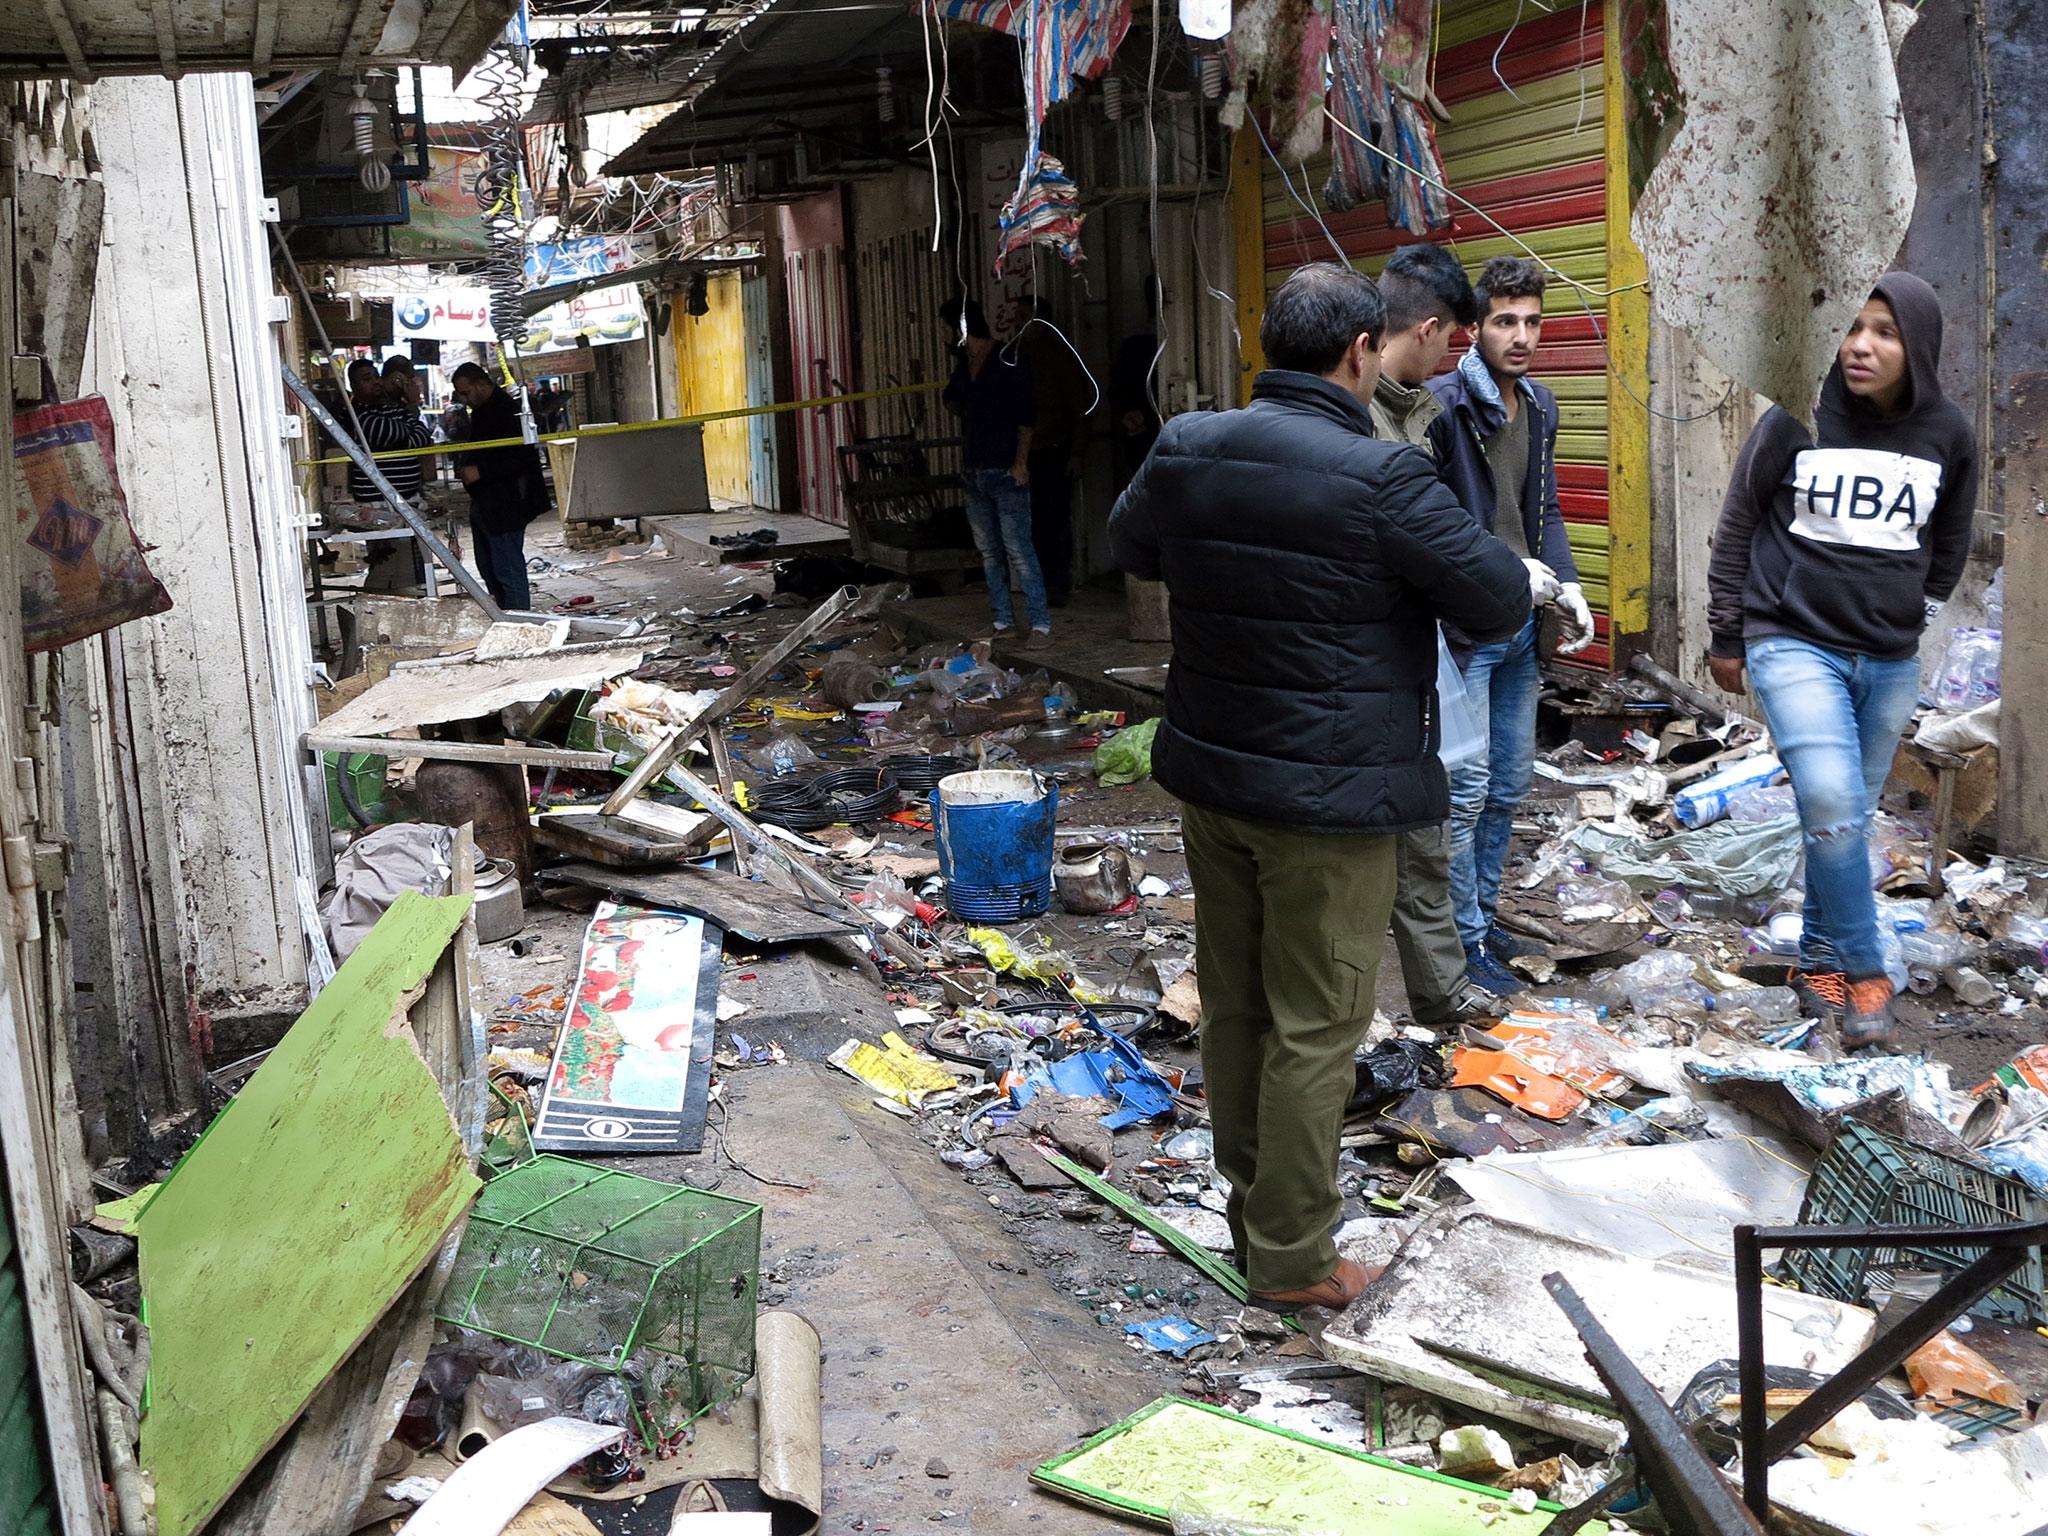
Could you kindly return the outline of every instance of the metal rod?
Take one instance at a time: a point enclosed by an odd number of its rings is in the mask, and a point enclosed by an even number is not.
[[[1765,1361],[1763,1345],[1762,1248],[1757,1227],[1738,1224],[1733,1233],[1736,1289],[1743,1490],[1744,1501],[1758,1519],[1767,1519],[1769,1511]]]
[[[1587,1360],[1607,1387],[1628,1429],[1638,1477],[1655,1493],[1663,1519],[1670,1529],[1700,1536],[1764,1536],[1764,1520],[1751,1514],[1673,1414],[1662,1397],[1590,1311],[1561,1273],[1550,1273],[1541,1281],[1580,1337]]]
[[[500,608],[477,577],[466,568],[413,507],[396,490],[363,446],[347,433],[306,384],[286,365],[279,365],[288,389],[307,407],[319,424],[332,436],[390,506],[404,520],[418,540],[495,623],[511,619],[521,622],[547,622],[543,616],[530,614],[508,614]]]
[[[859,589],[849,586],[840,588],[733,682],[710,705],[656,743],[602,806],[603,814],[618,816],[626,805],[653,784],[695,740],[739,706],[798,649],[843,615],[859,596]]]

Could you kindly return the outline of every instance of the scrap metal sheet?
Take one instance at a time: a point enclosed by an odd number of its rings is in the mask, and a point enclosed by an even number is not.
[[[1405,1383],[1466,1406],[1612,1452],[1626,1439],[1626,1428],[1615,1418],[1494,1381],[1426,1346],[1436,1341],[1485,1358],[1525,1382],[1562,1386],[1571,1396],[1609,1400],[1570,1322],[1541,1287],[1541,1276],[1560,1271],[1665,1399],[1674,1400],[1700,1368],[1736,1355],[1736,1290],[1732,1279],[1691,1268],[1657,1262],[1500,1220],[1474,1207],[1441,1210],[1422,1225],[1383,1275],[1323,1335],[1325,1355],[1382,1379]],[[1872,1336],[1876,1319],[1868,1309],[1768,1286],[1764,1290],[1766,1362],[1831,1374],[1847,1364]]]
[[[1669,10],[1669,52],[1684,98],[1684,121],[1635,209],[1631,230],[1646,259],[1652,300],[1660,319],[1693,335],[1705,353],[1729,375],[1811,425],[1816,396],[1848,326],[1900,249],[1912,214],[1917,187],[1893,59],[1915,12],[1886,0],[1847,0],[1819,7],[1798,0],[1722,0],[1718,4],[1674,5]]]
[[[491,662],[455,661],[442,666],[398,669],[319,723],[320,736],[379,736],[401,728],[435,724],[493,714],[509,706],[543,700],[556,691],[591,688],[638,667],[650,646],[629,642],[601,650],[533,655]]]

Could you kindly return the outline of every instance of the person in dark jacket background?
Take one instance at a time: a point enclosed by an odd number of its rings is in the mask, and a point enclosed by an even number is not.
[[[503,610],[526,610],[531,603],[523,535],[527,523],[547,508],[547,495],[538,448],[524,442],[462,452],[456,456],[457,473],[471,496],[471,528],[478,571],[493,598]],[[452,373],[451,387],[470,412],[468,441],[484,442],[524,435],[518,399],[497,385],[479,364],[465,362]]]
[[[1343,1306],[1363,1289],[1365,1276],[1331,1241],[1341,1205],[1333,1174],[1355,1050],[1373,1013],[1374,981],[1394,896],[1397,833],[1444,820],[1449,796],[1437,750],[1435,620],[1442,618],[1485,640],[1513,633],[1528,620],[1531,586],[1519,560],[1460,509],[1420,450],[1375,439],[1367,406],[1378,378],[1385,306],[1371,280],[1343,266],[1302,267],[1269,299],[1259,335],[1271,367],[1258,376],[1249,408],[1173,417],[1112,512],[1111,553],[1124,572],[1167,584],[1173,649],[1165,714],[1153,747],[1153,773],[1184,804],[1183,835],[1196,893],[1204,1075],[1237,1263],[1261,1304]]]
[[[1965,412],[1944,397],[1938,376],[1943,316],[1933,288],[1911,273],[1882,278],[1846,337],[1821,392],[1814,435],[1781,407],[1765,414],[1741,450],[1714,540],[1709,571],[1710,668],[1719,687],[1739,693],[1746,668],[1796,796],[1806,848],[1807,884],[1797,990],[1813,1016],[1840,1019],[1843,1043],[1851,1048],[1882,1044],[1891,1035],[1891,988],[1881,948],[1866,846],[1869,823],[1920,689],[1918,640],[1962,576],[1968,553],[1980,469],[1974,431]]]
[[[1480,314],[1471,345],[1454,372],[1429,381],[1444,410],[1428,430],[1443,474],[1465,507],[1526,562],[1538,602],[1556,602],[1566,614],[1565,655],[1581,650],[1595,639],[1592,619],[1580,586],[1559,504],[1555,460],[1559,413],[1553,392],[1528,376],[1540,338],[1546,276],[1538,262],[1521,258],[1493,258],[1474,287]],[[1533,616],[1517,633],[1494,644],[1477,644],[1453,632],[1447,636],[1458,656],[1473,714],[1489,737],[1489,751],[1456,774],[1451,790],[1450,854],[1452,891],[1459,931],[1474,981],[1496,994],[1511,995],[1520,985],[1503,962],[1520,949],[1495,923],[1497,899],[1515,813],[1532,783],[1540,662],[1537,622]]]

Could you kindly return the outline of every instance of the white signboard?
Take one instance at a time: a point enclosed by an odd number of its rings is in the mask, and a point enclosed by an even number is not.
[[[489,317],[490,293],[484,286],[433,290],[424,293],[396,296],[393,301],[394,339],[400,343],[413,339],[479,343],[494,340]]]
[[[597,346],[640,339],[646,334],[646,317],[638,286],[630,283],[587,291],[542,310],[529,318],[524,353],[542,353],[564,350],[581,345]]]

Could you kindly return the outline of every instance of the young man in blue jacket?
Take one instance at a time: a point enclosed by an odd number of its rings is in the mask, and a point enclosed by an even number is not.
[[[1593,621],[1580,586],[1559,504],[1555,460],[1559,412],[1552,391],[1528,377],[1540,338],[1546,274],[1537,262],[1521,258],[1490,259],[1474,289],[1481,315],[1471,346],[1453,373],[1429,381],[1444,410],[1429,432],[1443,478],[1485,529],[1507,543],[1528,567],[1536,600],[1562,609],[1566,632],[1560,653],[1573,654],[1594,640]],[[1470,705],[1489,738],[1489,751],[1452,780],[1450,832],[1451,886],[1459,932],[1474,982],[1502,996],[1521,989],[1503,962],[1520,949],[1495,924],[1497,899],[1514,816],[1532,781],[1539,678],[1538,619],[1533,615],[1510,638],[1478,646],[1447,628],[1447,637],[1460,661]]]

